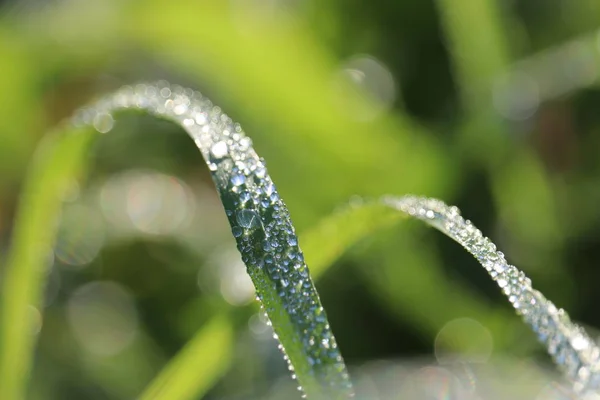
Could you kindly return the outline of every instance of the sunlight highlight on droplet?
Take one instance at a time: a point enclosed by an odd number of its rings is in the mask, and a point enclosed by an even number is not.
[[[116,283],[108,281],[96,281],[85,285],[77,289],[70,298],[67,305],[67,313],[69,324],[78,343],[88,352],[101,356],[111,356],[119,353],[129,346],[136,337],[138,329],[138,316],[133,298],[124,287]]]

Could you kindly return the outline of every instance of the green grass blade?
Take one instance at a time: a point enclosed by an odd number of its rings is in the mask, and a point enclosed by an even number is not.
[[[459,130],[458,141],[463,154],[487,170],[494,202],[500,217],[500,224],[514,241],[524,247],[534,246],[543,250],[535,263],[523,257],[517,261],[527,263],[524,267],[531,267],[530,273],[535,274],[535,269],[543,271],[534,277],[550,285],[573,280],[559,263],[557,255],[564,244],[564,236],[559,227],[559,216],[549,174],[535,151],[516,142],[514,132],[517,126],[508,124],[499,105],[494,103],[494,98],[505,96],[510,85],[514,87],[517,83],[508,84],[502,81],[514,80],[510,73],[524,74],[533,81],[538,78],[543,81],[533,83],[537,91],[544,87],[553,87],[562,80],[554,77],[535,77],[543,71],[534,71],[531,61],[525,61],[519,65],[512,67],[509,46],[509,34],[506,23],[512,16],[508,15],[509,9],[503,8],[498,0],[481,0],[465,1],[437,0],[441,21],[449,43],[450,53],[463,104],[467,112],[463,127]],[[550,65],[562,65],[558,60],[547,60],[544,69],[551,69]],[[562,72],[565,67],[555,67]]]
[[[402,236],[390,238],[391,246],[400,252],[397,258],[380,260],[368,254],[360,266],[376,264],[376,271],[360,269],[376,298],[382,301],[382,306],[404,319],[410,319],[426,334],[434,337],[451,316],[472,318],[483,324],[492,333],[496,349],[511,349],[517,352],[531,349],[532,342],[517,343],[519,335],[525,331],[511,313],[501,308],[495,307],[470,288],[448,278],[441,267],[439,259],[431,245],[404,232],[394,232]],[[300,237],[313,278],[317,279],[345,253],[361,240],[407,220],[406,215],[378,201],[358,201],[324,219],[317,225],[302,233]],[[450,343],[456,351],[468,347],[468,338],[457,336]],[[444,307],[440,307],[439,298],[444,298]],[[388,249],[385,254],[392,253]]]
[[[0,347],[0,399],[21,399],[25,397],[25,383],[31,367],[31,358],[36,339],[32,332],[32,321],[28,317],[28,306],[39,307],[41,292],[46,275],[46,263],[54,245],[55,229],[60,211],[63,195],[80,171],[88,143],[92,137],[90,131],[75,130],[62,134],[52,134],[45,138],[39,146],[33,160],[20,201],[18,212],[15,220],[11,247],[7,258],[2,286],[1,336]]]
[[[111,129],[113,121],[112,113],[125,108],[144,110],[172,121],[182,126],[195,141],[211,171],[243,259],[290,366],[306,395],[315,398],[347,398],[352,392],[348,374],[308,271],[286,208],[266,171],[263,160],[257,156],[241,129],[207,99],[198,94],[180,87],[160,84],[127,87],[80,111],[72,120],[77,126],[91,125],[104,132]],[[29,325],[23,315],[29,304],[37,305],[45,274],[43,261],[54,244],[56,219],[60,212],[61,196],[85,155],[87,143],[92,136],[88,134],[50,136],[40,150],[27,181],[27,187],[22,201],[6,277],[4,295],[1,378],[3,398],[22,399],[34,341],[33,337],[28,335]],[[164,388],[166,393],[178,393],[175,388]]]
[[[577,392],[582,394],[597,393],[600,372],[597,360],[600,349],[596,343],[583,328],[573,323],[566,312],[558,308],[538,291],[533,288],[531,280],[519,269],[508,263],[503,253],[469,221],[462,217],[458,208],[446,205],[440,200],[414,196],[394,197],[389,196],[383,199],[384,203],[437,229],[455,241],[476,258],[509,301],[514,310],[537,335],[540,342],[544,344],[548,353],[563,372],[566,378],[572,381]],[[587,372],[583,374],[579,373],[582,369]]]
[[[222,316],[217,316],[207,323],[167,365],[149,385],[139,399],[144,400],[188,400],[199,399],[207,392],[229,367],[232,358],[233,340],[233,328],[230,321]]]
[[[464,0],[460,1],[446,0],[437,0],[440,17],[449,45],[456,77],[459,84],[464,106],[472,112],[488,106],[493,81],[507,68],[510,60],[508,50],[508,43],[503,24],[503,16],[497,0]]]
[[[347,207],[322,220],[315,226],[302,233],[300,237],[313,278],[317,279],[355,243],[376,231],[395,224],[402,218],[406,217],[378,202],[361,202],[360,204]]]

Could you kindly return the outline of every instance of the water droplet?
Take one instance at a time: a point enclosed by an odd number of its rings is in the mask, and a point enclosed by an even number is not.
[[[237,221],[241,227],[250,229],[258,227],[261,224],[260,219],[256,212],[251,210],[245,209],[237,211],[236,216]]]
[[[187,105],[185,104],[178,104],[173,108],[173,112],[177,115],[181,115],[184,114],[187,110]]]
[[[114,124],[114,120],[111,114],[105,113],[99,113],[94,117],[93,122],[93,126],[97,131],[101,133],[106,133],[113,129]]]
[[[238,238],[238,237],[242,236],[243,232],[243,231],[240,227],[236,226],[235,225],[232,229],[232,234],[233,232],[234,237]]]
[[[250,193],[246,191],[244,191],[240,193],[239,196],[240,201],[243,203],[247,202],[251,197]]]
[[[262,179],[266,176],[266,172],[265,168],[261,167],[258,167],[255,172],[255,176],[260,179]]]
[[[240,186],[244,184],[246,180],[245,176],[241,174],[236,174],[232,176],[231,181],[232,185],[236,186]]]
[[[204,112],[200,112],[195,115],[195,120],[198,125],[204,125],[207,121],[207,117],[205,113]]]
[[[228,152],[228,148],[227,144],[223,141],[220,141],[216,143],[211,147],[211,153],[214,158],[219,159],[220,159],[226,156]]]

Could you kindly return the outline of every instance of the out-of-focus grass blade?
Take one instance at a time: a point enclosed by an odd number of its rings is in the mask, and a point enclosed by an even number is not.
[[[41,281],[47,273],[46,268],[47,260],[53,249],[55,238],[55,230],[60,212],[63,195],[80,171],[86,152],[88,143],[94,135],[88,130],[69,130],[48,135],[39,146],[29,171],[21,197],[12,235],[11,245],[5,267],[5,274],[2,286],[2,298],[0,356],[0,399],[24,399],[25,384],[30,368],[35,339],[32,329],[33,320],[29,318],[28,306],[39,307],[41,292]]]
[[[509,61],[507,40],[503,26],[503,18],[498,0],[477,0],[467,1],[437,0],[438,7],[443,27],[449,42],[455,71],[465,106],[473,110],[481,109],[482,96],[489,95],[492,81],[501,73],[505,71]]]
[[[0,72],[0,87],[5,95],[0,96],[0,132],[1,137],[0,154],[0,174],[2,178],[0,185],[0,192],[9,188],[17,179],[26,166],[27,159],[30,155],[35,142],[32,132],[39,126],[41,118],[41,105],[40,96],[36,91],[40,73],[31,53],[23,50],[26,45],[22,39],[4,26],[0,24]]]
[[[391,226],[406,216],[378,202],[361,203],[360,205],[346,207],[330,216],[324,218],[315,226],[302,233],[300,239],[313,279],[317,279],[338,259],[351,247],[361,239],[366,237],[374,232]]]
[[[159,374],[149,385],[140,397],[141,400],[186,400],[199,399],[207,392],[229,367],[231,360],[233,345],[233,328],[229,319],[223,316],[217,316],[207,323]]]
[[[494,339],[494,346],[498,349],[512,348],[517,353],[534,344],[534,340],[517,342],[520,333],[525,331],[520,320],[506,310],[494,306],[469,287],[455,280],[451,280],[443,270],[437,253],[428,242],[414,236],[414,232],[406,232],[406,228],[394,228],[393,235],[388,235],[361,254],[361,266],[376,265],[372,268],[361,268],[361,272],[378,300],[396,316],[412,320],[424,333],[434,337],[451,316],[473,318],[489,329]],[[318,278],[339,258],[361,240],[381,232],[407,218],[403,214],[376,202],[367,202],[348,207],[325,218],[317,225],[299,236],[313,278]],[[456,336],[450,343],[458,350],[468,346],[464,337]]]

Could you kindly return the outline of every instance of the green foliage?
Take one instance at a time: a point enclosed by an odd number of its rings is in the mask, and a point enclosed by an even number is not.
[[[143,400],[188,400],[201,398],[227,370],[231,361],[233,347],[233,328],[227,318],[218,315],[206,324],[194,337],[162,371],[152,382],[139,398]]]
[[[600,23],[597,1],[558,2],[439,1],[368,2],[337,0],[290,2],[270,8],[261,2],[133,0],[90,3],[66,1],[37,8],[5,1],[0,22],[0,139],[0,230],[10,247],[3,259],[0,358],[0,399],[131,398],[166,364],[146,394],[165,387],[164,398],[237,395],[236,390],[260,392],[276,378],[268,351],[249,339],[248,318],[257,312],[252,306],[233,307],[223,319],[206,304],[221,296],[211,259],[216,244],[232,247],[209,197],[204,194],[196,209],[208,222],[188,238],[139,234],[123,238],[111,231],[99,258],[77,272],[55,260],[52,274],[61,278],[56,301],[44,306],[41,293],[64,191],[76,182],[88,207],[100,210],[97,199],[105,181],[127,169],[151,168],[202,189],[209,179],[189,141],[170,127],[138,118],[119,120],[113,136],[132,135],[122,142],[103,137],[89,150],[90,133],[41,136],[92,96],[133,80],[165,78],[201,90],[238,120],[252,136],[290,210],[313,276],[320,277],[320,291],[333,309],[343,309],[351,298],[377,308],[373,323],[361,330],[353,329],[363,322],[358,312],[331,321],[344,353],[351,363],[402,352],[430,354],[430,342],[449,319],[468,316],[481,322],[492,333],[496,353],[529,356],[536,350],[518,322],[486,289],[472,262],[458,256],[454,247],[402,221],[399,213],[369,203],[330,215],[332,210],[353,195],[376,197],[386,193],[420,193],[457,203],[507,250],[508,259],[523,268],[549,297],[592,325],[600,322],[586,304],[596,304],[598,196],[598,79],[580,80],[600,69],[597,30]],[[91,354],[76,343],[66,316],[70,295],[87,281],[115,280],[131,291],[141,316],[139,335],[129,350],[110,357]],[[521,64],[539,86],[539,113],[524,122],[511,122],[500,116],[493,101],[496,77],[513,68],[512,62],[544,50],[569,57]],[[365,53],[374,55],[393,73],[397,97],[390,109],[368,120],[357,118],[356,111],[377,106],[377,99],[339,78],[346,58]],[[27,306],[36,306],[44,315],[33,368],[34,342]],[[553,83],[584,90],[554,100],[544,77]],[[88,180],[78,180],[84,159],[94,167]],[[196,283],[198,269],[214,279],[199,289]],[[202,363],[198,354],[216,358],[215,363]],[[246,351],[233,362],[234,345]],[[364,343],[366,354],[354,349],[351,343]],[[193,331],[199,332],[184,346]]]
[[[34,319],[22,316],[29,315],[28,306],[39,306],[41,302],[41,289],[45,278],[49,254],[53,250],[55,230],[64,194],[79,174],[82,162],[85,158],[85,150],[91,136],[88,132],[76,131],[64,133],[59,141],[56,134],[50,135],[38,146],[22,195],[11,244],[11,249],[6,262],[6,271],[3,282],[1,337],[0,348],[0,390],[3,398],[10,399],[24,398],[25,383],[29,372],[34,343],[33,327]]]

